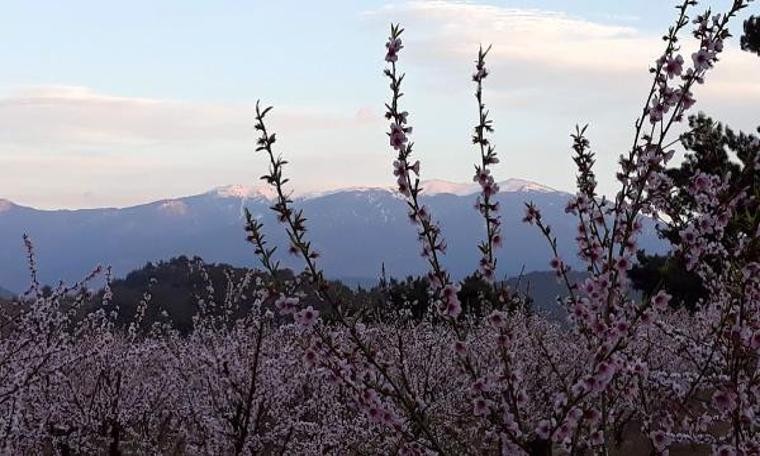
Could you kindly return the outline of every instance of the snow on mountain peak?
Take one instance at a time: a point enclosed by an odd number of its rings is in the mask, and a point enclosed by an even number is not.
[[[159,205],[159,209],[164,212],[169,214],[176,215],[183,215],[187,214],[188,210],[188,206],[185,202],[178,200],[165,200]]]
[[[475,183],[460,183],[434,179],[435,180],[422,181],[423,195],[450,194],[461,196],[465,196],[474,194],[480,191],[479,185]],[[533,181],[515,178],[511,178],[506,180],[499,182],[500,192],[555,192],[556,190]]]
[[[345,192],[360,193],[383,192],[393,193],[395,189],[388,187],[354,186],[346,187],[320,191],[309,192],[298,195],[297,196],[302,199],[310,199],[322,197]]]
[[[268,200],[273,200],[277,195],[274,189],[273,189],[268,185],[260,185],[256,186],[248,185],[239,185],[231,185],[217,188],[213,192],[218,196],[224,198],[252,199],[257,198],[262,198]]]
[[[13,203],[12,203],[8,200],[4,199],[0,199],[0,213],[7,211],[8,211],[13,207]]]
[[[250,185],[231,185],[217,188],[212,192],[217,196],[225,198],[274,200],[277,196],[276,192],[271,186],[262,184],[254,186]],[[465,183],[455,182],[438,179],[432,179],[421,182],[423,195],[431,196],[441,194],[452,194],[458,196],[472,195],[479,192],[481,187],[476,183]],[[352,193],[361,192],[365,193],[379,191],[396,193],[395,188],[386,187],[356,186],[338,188],[309,192],[295,192],[290,196],[301,199],[312,199],[340,193],[348,192]],[[556,190],[530,180],[512,178],[499,182],[500,192],[555,192]]]
[[[516,178],[512,178],[499,182],[500,192],[542,192],[544,193],[549,192],[556,192],[557,190],[547,186],[528,180]]]
[[[434,179],[421,182],[422,192],[423,195],[450,194],[461,196],[469,195],[478,192],[479,188],[477,184],[473,183],[458,183],[437,179]]]

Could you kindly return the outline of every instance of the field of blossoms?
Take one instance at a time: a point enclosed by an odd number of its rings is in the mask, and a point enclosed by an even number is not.
[[[756,192],[730,185],[728,174],[701,169],[687,185],[679,188],[665,171],[681,137],[674,133],[696,103],[700,88],[718,62],[732,19],[753,0],[734,0],[726,11],[696,12],[695,0],[684,0],[663,39],[663,53],[651,66],[652,81],[635,124],[630,149],[619,155],[618,192],[611,199],[596,193],[595,158],[584,126],[571,133],[578,190],[565,209],[577,219],[577,252],[589,274],[583,283],[573,283],[552,229],[543,221],[540,207],[526,201],[524,221],[544,235],[557,279],[567,286],[567,322],[555,322],[530,311],[523,297],[497,280],[496,252],[509,232],[502,232],[494,168],[500,161],[493,140],[494,130],[486,103],[489,47],[477,51],[473,76],[478,116],[471,136],[476,158],[474,179],[481,187],[472,216],[483,219],[483,238],[472,242],[482,255],[476,273],[494,288],[496,298],[483,297],[479,313],[466,312],[457,294],[461,287],[441,265],[446,251],[445,229],[421,200],[421,165],[414,155],[412,119],[404,104],[403,28],[393,25],[384,48],[389,96],[385,105],[393,178],[417,232],[433,305],[421,319],[401,310],[378,317],[346,300],[323,275],[317,246],[309,242],[308,217],[291,201],[285,159],[276,148],[277,137],[266,125],[271,108],[256,104],[256,152],[268,156],[270,165],[263,179],[277,194],[274,210],[291,243],[285,247],[269,245],[255,216],[246,212],[245,234],[265,274],[229,275],[225,290],[217,290],[208,280],[189,334],[180,333],[167,321],[145,321],[146,308],[158,306],[147,289],[128,327],[116,325],[119,309],[111,305],[110,269],[98,267],[80,282],[46,290],[38,283],[33,240],[26,238],[31,284],[29,290],[4,310],[0,328],[0,453],[55,455],[568,455],[760,455],[760,225]],[[707,297],[692,310],[670,306],[671,296],[663,289],[641,296],[630,293],[629,270],[633,267],[642,217],[653,217],[679,237],[671,252],[701,279]],[[279,254],[295,254],[303,259],[304,273],[287,280],[278,262]],[[85,305],[93,282],[105,281],[102,305],[93,310]],[[750,208],[754,225],[737,233],[729,224]],[[760,170],[760,143],[753,137],[754,164],[744,171],[755,176]],[[682,54],[681,41],[687,41],[698,49]]]

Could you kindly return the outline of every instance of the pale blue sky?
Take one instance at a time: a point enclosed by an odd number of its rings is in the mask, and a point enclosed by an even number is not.
[[[75,1],[2,1],[0,38],[0,197],[41,208],[119,206],[207,191],[214,186],[255,182],[266,162],[252,153],[251,109],[257,97],[276,106],[271,120],[282,136],[282,150],[292,161],[291,172],[296,190],[305,191],[349,185],[389,185],[393,182],[381,115],[388,88],[382,76],[384,39],[390,20],[407,25],[406,46],[400,65],[409,73],[405,108],[411,111],[424,177],[468,181],[476,154],[468,142],[475,107],[471,95],[470,68],[479,42],[495,44],[485,99],[492,106],[497,132],[495,139],[504,161],[496,171],[499,178],[522,177],[566,190],[572,188],[573,172],[568,151],[568,135],[575,122],[589,122],[592,142],[598,149],[602,189],[612,191],[615,159],[629,141],[633,121],[646,88],[647,66],[662,47],[658,39],[672,19],[674,2],[663,0],[637,1],[525,1],[481,2],[282,1],[268,2],[133,1],[129,2]],[[760,59],[737,50],[733,42],[713,78],[697,96],[698,108],[747,130],[760,120]],[[725,7],[729,1],[711,1],[710,6]]]

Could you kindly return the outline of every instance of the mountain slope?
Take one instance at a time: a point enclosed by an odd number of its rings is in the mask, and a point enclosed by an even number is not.
[[[0,287],[0,299],[10,299],[14,297],[15,295],[14,293],[2,287]]]
[[[287,253],[286,235],[269,210],[271,194],[258,187],[231,186],[198,195],[119,209],[101,209],[42,211],[5,202],[0,211],[0,282],[13,289],[24,289],[29,281],[21,236],[28,232],[35,244],[41,281],[51,283],[60,279],[76,280],[97,264],[111,265],[118,276],[146,263],[183,254],[200,256],[207,260],[245,266],[257,265],[251,247],[244,242],[242,210],[245,206],[262,221],[271,244],[281,246],[277,253],[285,266],[301,269],[301,261]],[[408,220],[405,204],[392,190],[378,188],[355,188],[296,197],[295,205],[303,209],[307,219],[308,235],[321,254],[320,263],[331,277],[377,277],[382,262],[391,276],[423,273],[425,269],[414,227]],[[525,201],[534,201],[560,240],[560,249],[572,265],[575,257],[573,243],[576,222],[563,211],[569,195],[531,182],[513,180],[500,183],[503,190],[496,198],[501,203],[506,245],[499,251],[499,273],[514,277],[524,265],[526,271],[546,269],[550,257],[547,245],[536,229],[521,222]],[[473,206],[474,195],[463,189],[466,184],[430,185],[424,200],[442,226],[449,248],[443,262],[455,277],[461,277],[475,270],[478,259],[476,245],[483,235],[482,220]],[[656,237],[652,224],[647,224],[640,245],[649,250],[662,250],[662,244]]]

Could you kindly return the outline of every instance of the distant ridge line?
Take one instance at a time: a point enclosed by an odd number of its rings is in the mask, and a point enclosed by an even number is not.
[[[222,198],[233,198],[243,200],[260,200],[273,201],[276,197],[274,191],[266,184],[261,183],[256,185],[234,184],[217,187],[202,193],[165,198],[121,206],[106,206],[86,208],[74,208],[40,209],[33,206],[17,204],[12,201],[0,197],[0,214],[15,208],[33,209],[46,212],[65,211],[114,210],[137,208],[143,206],[158,204],[170,211],[183,212],[182,206],[176,203],[189,198],[201,196],[216,196]],[[456,182],[439,179],[432,179],[420,182],[423,192],[423,196],[430,196],[444,194],[450,194],[458,196],[465,196],[474,195],[481,190],[477,183],[466,183]],[[396,195],[396,187],[388,186],[348,186],[333,189],[302,192],[295,191],[289,196],[299,200],[308,200],[343,193],[368,192],[378,191],[390,193]],[[497,182],[500,188],[499,193],[529,192],[550,193],[568,193],[530,180],[517,178],[512,178]]]

